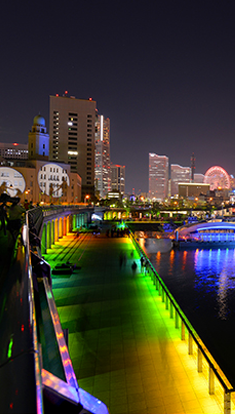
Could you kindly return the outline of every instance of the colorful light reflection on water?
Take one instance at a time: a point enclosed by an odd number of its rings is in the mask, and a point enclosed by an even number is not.
[[[209,294],[215,294],[217,302],[217,317],[224,320],[229,318],[233,310],[229,308],[230,301],[234,298],[235,292],[235,249],[222,249],[214,250],[200,250],[195,252],[194,269],[195,267],[195,288],[198,292],[203,294],[205,291]]]
[[[153,265],[176,300],[208,348],[232,383],[235,385],[235,361],[233,366],[235,342],[235,249],[216,249],[206,250],[199,249],[195,250],[172,250],[168,252],[152,254],[148,255]]]

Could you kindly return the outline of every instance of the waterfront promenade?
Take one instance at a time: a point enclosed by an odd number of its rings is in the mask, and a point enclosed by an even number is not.
[[[223,413],[223,406],[218,404],[217,397],[208,395],[208,383],[202,374],[197,373],[194,358],[187,355],[187,344],[180,339],[179,329],[175,329],[174,324],[157,293],[150,277],[141,271],[139,256],[129,237],[107,238],[104,233],[98,236],[87,234],[76,239],[73,234],[68,234],[49,250],[45,257],[52,267],[61,260],[69,260],[79,266],[70,277],[53,277],[53,292],[63,328],[69,328],[69,351],[79,386],[104,402],[108,407],[111,414],[120,414],[131,413],[135,414],[212,413]],[[138,264],[137,270],[134,275],[131,266],[133,260],[131,254]],[[120,253],[127,255],[127,262],[120,265]]]

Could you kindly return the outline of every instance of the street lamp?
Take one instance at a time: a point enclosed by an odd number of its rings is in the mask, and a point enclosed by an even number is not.
[[[84,199],[84,200],[85,205],[87,201],[88,203],[88,199],[90,198],[90,195],[86,195]]]

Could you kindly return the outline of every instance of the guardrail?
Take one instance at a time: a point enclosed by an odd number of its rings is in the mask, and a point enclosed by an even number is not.
[[[1,348],[0,363],[0,385],[1,389],[0,412],[9,413],[28,412],[40,414],[54,411],[56,405],[61,413],[61,408],[75,413],[84,412],[94,414],[108,414],[108,410],[105,404],[78,386],[54,299],[51,286],[50,267],[40,255],[40,240],[38,236],[43,225],[43,210],[39,207],[28,211],[26,215],[26,221],[17,237],[15,245],[6,246],[6,252],[11,247],[10,265],[1,277],[0,304],[0,328],[1,332],[0,341]],[[3,241],[6,245],[9,234],[5,234]]]
[[[175,328],[178,329],[181,327],[181,340],[186,340],[186,331],[188,334],[188,354],[193,356],[193,344],[195,343],[197,347],[197,371],[202,372],[204,367],[203,360],[203,356],[207,363],[208,369],[208,391],[211,395],[215,393],[215,379],[216,377],[223,389],[224,414],[231,414],[231,399],[234,399],[234,395],[235,389],[229,381],[226,376],[209,351],[176,301],[151,263],[143,250],[135,238],[132,232],[130,232],[130,236],[134,245],[139,252],[141,256],[144,256],[147,262],[148,271],[159,295],[165,304],[165,308],[169,311],[170,318],[175,318]]]

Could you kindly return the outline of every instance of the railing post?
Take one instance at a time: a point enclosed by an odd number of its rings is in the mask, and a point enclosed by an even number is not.
[[[193,354],[193,339],[191,334],[189,331],[188,340],[188,354],[191,355]]]
[[[214,394],[214,372],[210,364],[209,367],[209,393],[210,395]]]
[[[230,414],[231,412],[231,393],[226,390],[224,390],[224,414]]]
[[[179,316],[177,311],[175,308],[175,328],[177,328],[178,330],[179,326]]]
[[[169,307],[169,302],[168,295],[166,295],[166,298],[165,305],[166,303],[165,307],[167,311]]]
[[[166,301],[165,300],[165,292],[163,288],[162,289],[162,296],[161,294],[162,298],[162,302]]]
[[[158,283],[158,293],[160,297],[161,295],[161,293],[162,287],[159,281]]]
[[[198,346],[197,353],[197,368],[198,372],[200,372],[201,373],[203,369],[202,364],[202,353],[199,347]]]
[[[156,289],[158,292],[159,288],[159,282],[156,276]]]
[[[171,301],[170,302],[170,318],[173,318],[173,305]]]
[[[185,325],[182,319],[181,320],[181,340],[185,340]]]

